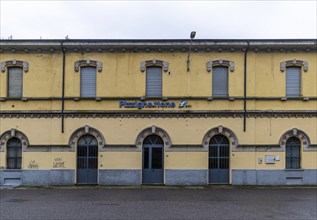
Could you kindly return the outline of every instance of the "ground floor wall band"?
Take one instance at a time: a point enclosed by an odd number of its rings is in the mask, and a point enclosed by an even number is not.
[[[317,169],[304,169],[302,170],[232,170],[232,185],[317,185]],[[76,170],[0,170],[0,186],[17,186],[21,185],[26,186],[37,186],[60,185],[76,185]],[[142,185],[142,170],[99,170],[97,185]],[[165,170],[165,181],[162,185],[208,185],[208,170]]]

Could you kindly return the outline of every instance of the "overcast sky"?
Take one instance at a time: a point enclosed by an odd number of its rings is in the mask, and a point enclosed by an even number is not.
[[[12,35],[13,39],[63,39],[67,35],[72,39],[188,39],[192,30],[197,31],[196,39],[243,39],[310,38],[317,38],[317,0],[303,1],[196,1],[108,1],[77,1],[73,0],[55,1],[28,1],[0,0],[0,29],[1,39],[7,39]]]

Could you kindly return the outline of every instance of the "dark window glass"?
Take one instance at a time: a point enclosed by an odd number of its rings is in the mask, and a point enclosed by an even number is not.
[[[152,148],[152,169],[162,169],[162,163],[163,149],[161,148]]]
[[[148,169],[149,167],[149,148],[145,147],[144,150],[144,169]]]
[[[98,146],[96,138],[93,136],[88,134],[83,136],[78,140],[77,153],[77,168],[84,169],[97,169],[98,167]]]

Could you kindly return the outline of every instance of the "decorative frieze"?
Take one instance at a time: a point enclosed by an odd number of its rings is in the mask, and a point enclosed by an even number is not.
[[[96,67],[98,72],[101,72],[102,70],[102,66],[103,68],[102,62],[99,61],[86,59],[87,60],[80,60],[75,62],[74,64],[74,68],[75,72],[78,72],[80,67],[83,66],[94,66]]]
[[[308,70],[308,63],[309,62],[300,60],[292,59],[294,60],[289,60],[281,62],[280,65],[280,71],[283,72],[286,70],[286,67],[293,66],[303,67],[304,72],[307,72]]]
[[[25,61],[17,60],[13,59],[15,60],[11,60],[5,61],[0,63],[1,72],[3,72],[3,74],[6,70],[6,68],[11,67],[22,67],[24,72],[27,73],[29,70],[29,63]]]
[[[229,68],[232,73],[235,69],[235,65],[234,61],[226,60],[219,59],[219,60],[208,61],[206,65],[208,73],[209,72],[211,72],[212,68],[212,67],[217,66],[225,66],[229,67]]]
[[[162,67],[164,72],[167,72],[169,67],[169,66],[168,62],[164,61],[158,60],[153,59],[153,60],[142,61],[140,64],[140,71],[143,72],[146,70],[146,67],[151,66],[160,66]]]

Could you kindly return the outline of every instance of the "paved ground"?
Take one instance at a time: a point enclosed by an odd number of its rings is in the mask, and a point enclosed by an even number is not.
[[[317,220],[317,188],[217,188],[147,188],[143,189],[137,188],[133,189],[111,188],[95,188],[91,189],[87,188],[73,189],[26,189],[0,190],[0,203],[0,220],[11,219],[93,219],[198,219],[301,219],[305,220],[312,219]]]

